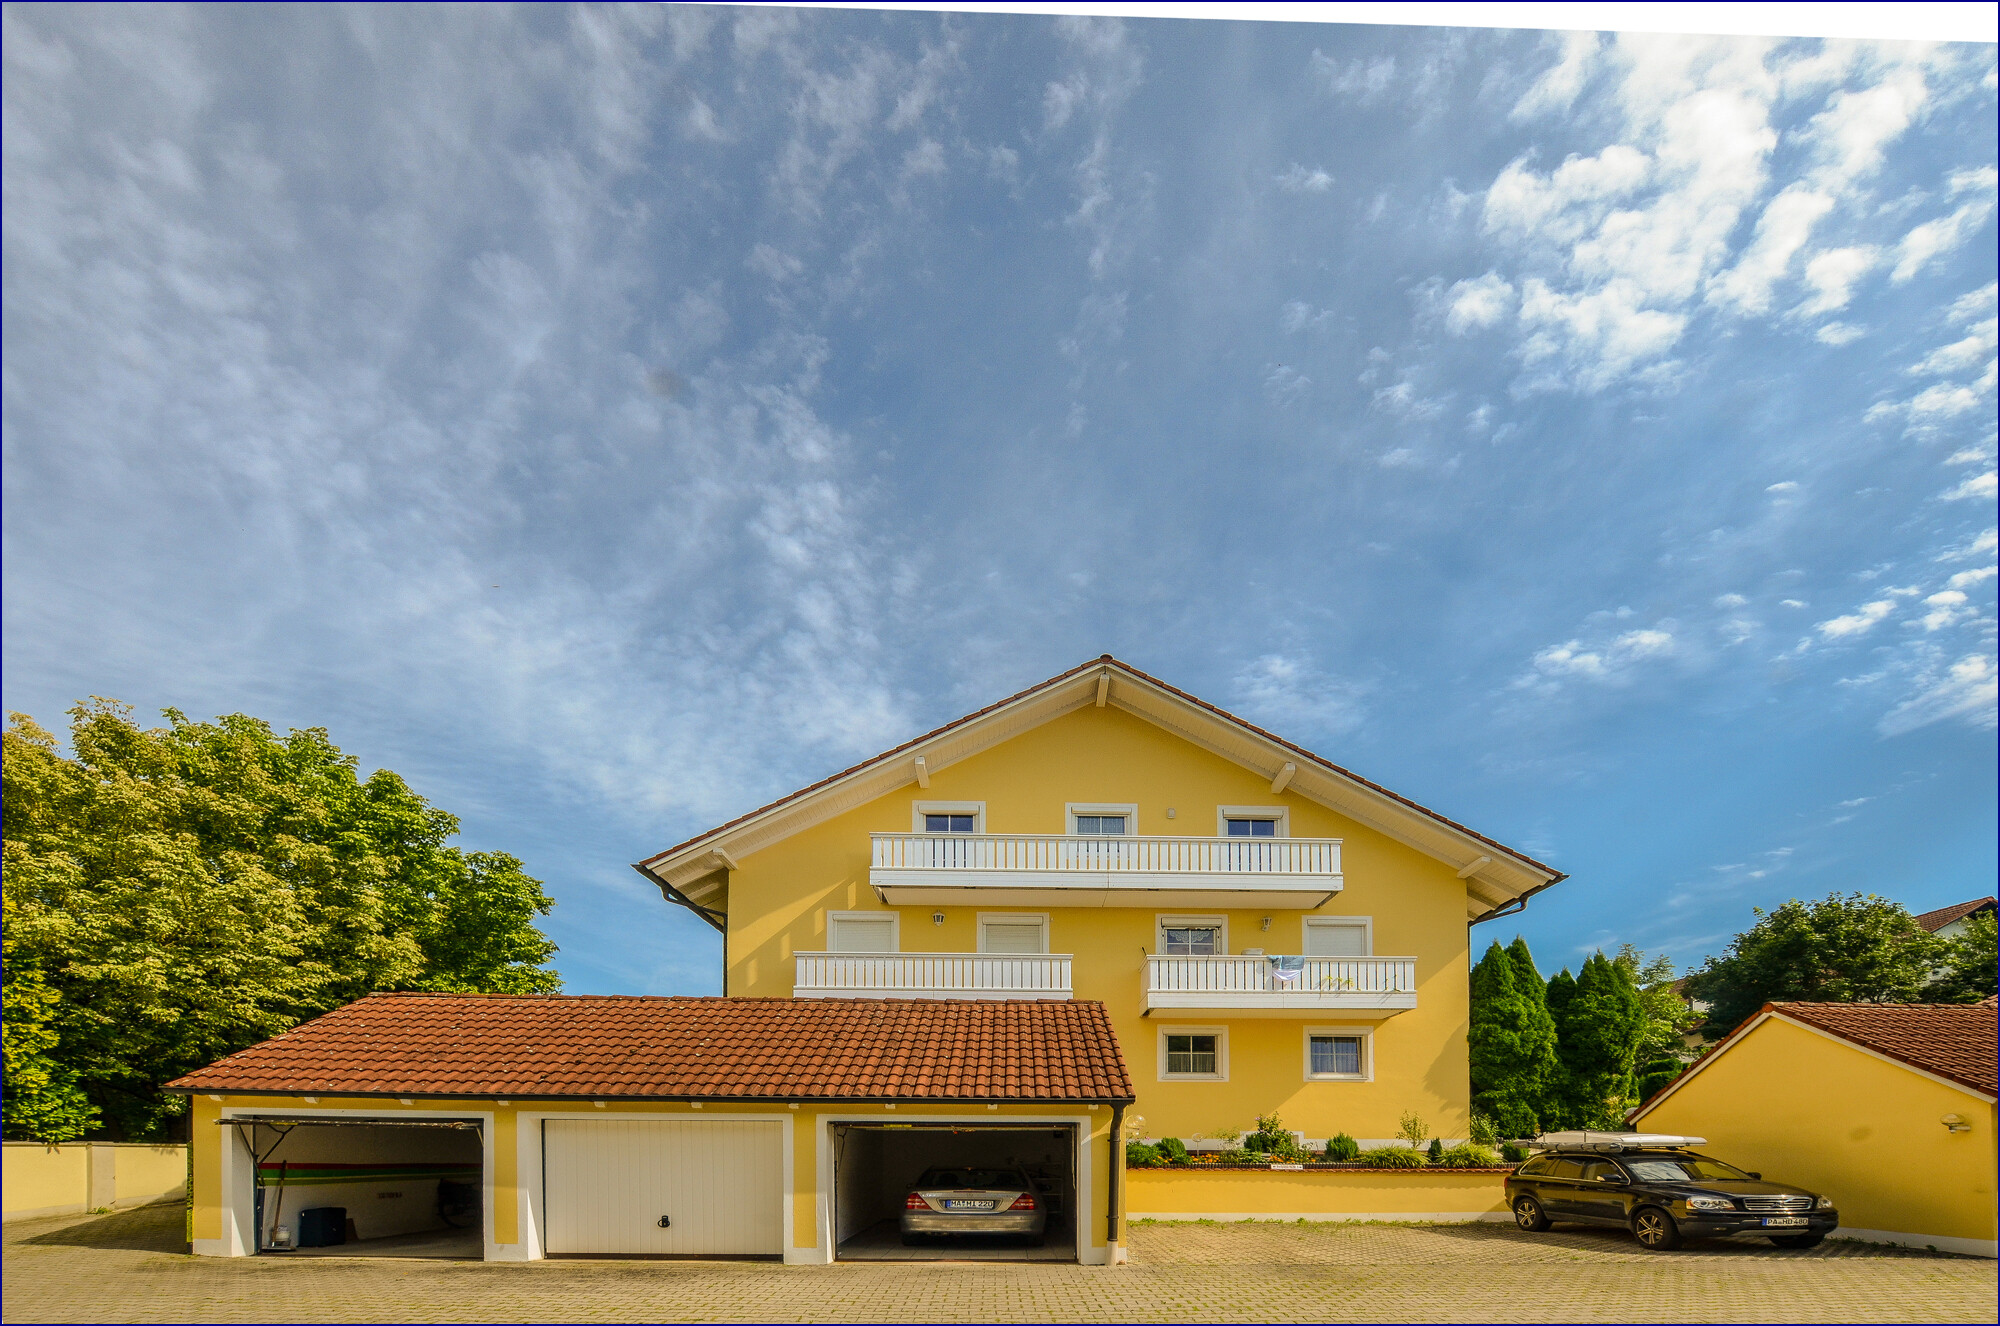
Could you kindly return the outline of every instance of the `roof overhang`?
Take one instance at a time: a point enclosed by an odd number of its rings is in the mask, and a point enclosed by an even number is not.
[[[1301,795],[1452,867],[1464,881],[1469,924],[1518,911],[1533,894],[1562,880],[1567,875],[1107,655],[951,723],[636,864],[635,869],[655,882],[669,900],[690,908],[718,927],[726,911],[726,877],[741,858],[906,786],[927,783],[934,774],[1072,711],[1095,705],[1123,709],[1271,782],[1274,789]]]

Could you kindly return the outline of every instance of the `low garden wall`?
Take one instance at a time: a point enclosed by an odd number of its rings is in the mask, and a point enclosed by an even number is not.
[[[1277,1170],[1267,1165],[1197,1165],[1126,1169],[1126,1218],[1161,1220],[1467,1221],[1508,1219],[1503,1184],[1512,1167],[1392,1169],[1342,1165],[1315,1165]]]
[[[184,1196],[187,1161],[187,1146],[137,1143],[72,1143],[61,1145],[11,1141],[4,1144],[5,1221],[141,1205]]]

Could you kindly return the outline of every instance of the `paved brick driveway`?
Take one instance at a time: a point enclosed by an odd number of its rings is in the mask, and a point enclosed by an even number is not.
[[[424,1261],[196,1259],[177,1253],[181,1216],[178,1207],[8,1225],[4,1264],[6,1321],[985,1321],[989,1320],[1462,1321],[1994,1321],[1995,1263],[1833,1242],[1813,1252],[1780,1252],[1762,1243],[1720,1243],[1664,1257],[1642,1253],[1616,1232],[1559,1232],[1526,1238],[1503,1226],[1141,1225],[1132,1230],[1133,1264],[1117,1268],[1040,1265],[882,1263],[790,1268],[767,1263],[573,1262],[509,1265]]]

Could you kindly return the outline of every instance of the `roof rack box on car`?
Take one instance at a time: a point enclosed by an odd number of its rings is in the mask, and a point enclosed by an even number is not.
[[[1585,1130],[1544,1133],[1535,1138],[1518,1140],[1515,1144],[1540,1149],[1575,1149],[1618,1151],[1654,1148],[1674,1148],[1705,1145],[1708,1139],[1692,1136],[1646,1133],[1618,1133]]]

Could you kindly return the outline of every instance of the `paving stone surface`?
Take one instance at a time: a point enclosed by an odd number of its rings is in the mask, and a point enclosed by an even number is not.
[[[555,1262],[516,1264],[350,1259],[198,1259],[180,1253],[181,1211],[175,1206],[94,1217],[71,1216],[9,1224],[4,1238],[6,1322],[492,1321],[719,1322],[980,1321],[1440,1321],[1993,1322],[1996,1287],[1995,1262],[1833,1240],[1812,1251],[1780,1251],[1760,1241],[1720,1241],[1669,1254],[1647,1254],[1617,1231],[1561,1230],[1531,1237],[1500,1225],[1134,1225],[1131,1264],[1112,1268],[1022,1263],[856,1263],[813,1268],[737,1262]]]

